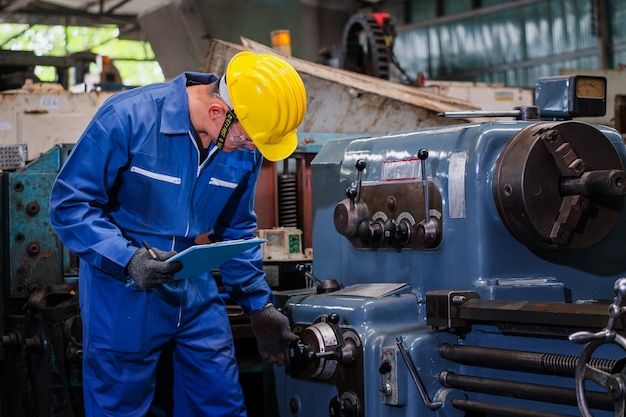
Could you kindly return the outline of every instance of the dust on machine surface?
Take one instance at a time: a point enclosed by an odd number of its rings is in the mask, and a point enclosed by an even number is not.
[[[626,392],[626,343],[622,318],[626,301],[625,214],[624,210],[626,150],[622,136],[612,128],[580,122],[575,118],[603,115],[606,107],[606,79],[579,75],[541,78],[537,83],[535,106],[518,108],[496,114],[492,112],[444,113],[442,117],[478,118],[476,122],[395,133],[383,136],[328,141],[312,162],[313,216],[313,264],[308,273],[314,288],[276,294],[299,339],[290,346],[290,367],[275,369],[277,403],[281,417],[448,416],[624,416]]]

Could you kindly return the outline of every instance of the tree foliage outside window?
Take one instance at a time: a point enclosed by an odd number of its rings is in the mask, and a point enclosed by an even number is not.
[[[0,44],[2,49],[18,51],[31,51],[38,56],[49,56],[60,57],[69,56],[78,52],[89,51],[98,55],[108,56],[120,74],[123,84],[131,86],[143,85],[164,80],[164,76],[160,66],[156,60],[149,42],[119,39],[119,30],[115,25],[98,27],[56,26],[17,24],[0,24]],[[35,75],[42,81],[55,81],[56,73],[54,67],[36,66]],[[94,73],[99,70],[95,64],[89,70]]]

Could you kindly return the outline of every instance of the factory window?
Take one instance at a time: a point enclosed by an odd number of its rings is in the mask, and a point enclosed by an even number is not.
[[[99,82],[135,86],[164,80],[163,73],[148,42],[124,39],[120,39],[120,30],[115,26],[90,27],[13,24],[0,24],[0,42],[1,48],[0,73],[4,74],[10,71],[20,71],[37,81],[61,83],[64,87],[71,88],[85,82],[86,74],[91,81],[96,76],[100,76]]]

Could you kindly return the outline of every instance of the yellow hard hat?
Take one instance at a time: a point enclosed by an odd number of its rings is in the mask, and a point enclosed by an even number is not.
[[[306,91],[301,78],[294,68],[282,58],[269,54],[257,54],[247,51],[236,53],[228,64],[223,82],[227,90],[228,98],[238,120],[265,158],[271,161],[278,161],[286,158],[294,151],[298,143],[296,129],[303,120],[306,109]]]

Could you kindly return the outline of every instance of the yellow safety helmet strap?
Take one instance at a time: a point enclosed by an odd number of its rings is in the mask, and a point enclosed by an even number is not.
[[[231,125],[237,121],[237,118],[234,111],[230,110],[226,113],[226,117],[218,136],[216,143],[217,148],[221,150],[223,148],[226,136]]]

